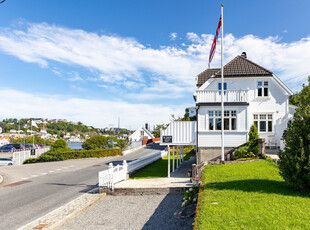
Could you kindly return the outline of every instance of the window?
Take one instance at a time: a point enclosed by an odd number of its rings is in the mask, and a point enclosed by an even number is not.
[[[224,113],[224,130],[236,130],[236,111],[234,110],[225,110]],[[214,111],[208,111],[209,117],[209,130],[221,130],[221,112],[220,110],[216,110]]]
[[[140,131],[140,135],[143,136],[144,136],[144,131]]]
[[[253,114],[254,122],[259,132],[272,132],[273,128],[273,115],[271,114]]]
[[[257,96],[260,97],[267,97],[269,96],[269,92],[268,88],[269,86],[269,82],[267,81],[258,81],[257,84]]]
[[[221,83],[218,83],[219,96],[220,94],[221,96],[221,90],[220,92],[221,88],[222,90]],[[224,83],[224,95],[226,95],[225,89],[226,91],[227,89],[227,83]]]

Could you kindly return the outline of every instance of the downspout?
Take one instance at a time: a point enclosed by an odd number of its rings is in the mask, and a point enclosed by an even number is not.
[[[199,106],[200,105],[196,104],[196,163],[197,165],[200,164],[199,160],[201,159],[198,160],[198,157],[201,158],[199,157],[198,152],[198,114]]]

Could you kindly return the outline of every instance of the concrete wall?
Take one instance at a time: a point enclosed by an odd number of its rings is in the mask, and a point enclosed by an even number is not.
[[[214,160],[220,157],[221,155],[221,148],[219,147],[199,147],[198,149],[197,160],[197,164],[199,164],[202,162],[206,162]],[[234,148],[229,147],[225,147],[224,149],[224,153],[230,152],[229,151]]]

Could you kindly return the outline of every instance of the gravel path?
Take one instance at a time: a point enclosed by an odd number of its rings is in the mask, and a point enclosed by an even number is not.
[[[90,208],[69,221],[59,228],[61,230],[72,230],[81,229],[85,230],[96,229],[121,230],[119,229],[134,230],[142,229],[145,230],[167,230],[192,229],[193,218],[180,219],[175,217],[174,214],[180,207],[181,203],[181,194],[170,194],[168,195],[155,195],[133,196],[108,196],[91,207]]]

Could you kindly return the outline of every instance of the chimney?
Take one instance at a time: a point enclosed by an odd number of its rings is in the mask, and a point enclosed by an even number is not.
[[[148,123],[145,123],[145,129],[149,130],[148,129]]]
[[[246,52],[242,52],[241,57],[246,58],[247,58],[247,56]]]

